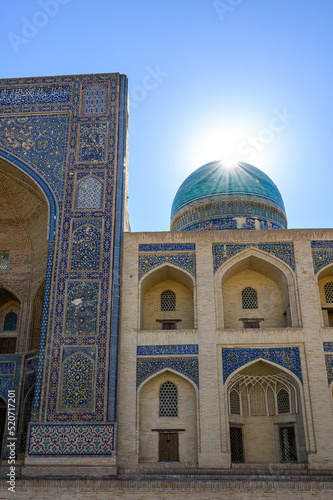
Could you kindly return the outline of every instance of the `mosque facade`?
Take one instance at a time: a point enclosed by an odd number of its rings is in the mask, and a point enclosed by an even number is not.
[[[328,471],[333,469],[333,418],[332,395],[333,365],[333,229],[287,229],[287,218],[282,196],[273,181],[262,171],[244,162],[229,166],[214,161],[195,170],[178,189],[171,210],[171,231],[131,233],[127,209],[128,96],[125,75],[106,74],[0,80],[0,228],[0,402],[2,461],[4,467],[11,451],[9,445],[15,441],[17,463],[24,478],[86,478],[139,477],[149,471],[159,474],[178,471],[252,471],[259,467],[285,471]]]

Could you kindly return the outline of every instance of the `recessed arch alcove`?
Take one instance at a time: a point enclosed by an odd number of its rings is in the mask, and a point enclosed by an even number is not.
[[[258,359],[243,366],[231,374],[226,382],[227,390],[227,405],[229,417],[229,433],[231,458],[231,462],[260,463],[277,463],[281,462],[302,463],[307,461],[304,423],[303,418],[303,388],[298,378],[290,371],[268,360]]]
[[[216,297],[219,329],[242,329],[246,321],[250,322],[258,321],[257,327],[266,328],[298,327],[300,323],[298,301],[294,272],[279,259],[255,248],[250,248],[231,258],[220,267],[215,276],[216,286]],[[256,306],[247,306],[242,299],[244,292],[250,288],[255,292],[257,299]]]
[[[42,282],[45,280],[48,251],[48,237],[54,238],[54,227],[56,208],[55,200],[45,181],[30,167],[17,159],[12,158],[18,165],[12,163],[1,157],[2,151],[0,151],[0,230],[3,237],[0,251],[7,255],[7,268],[5,264],[0,271],[0,283],[9,289],[13,289],[20,298],[20,308],[17,320],[17,336],[18,340],[16,348],[17,352],[26,352],[30,347],[30,333],[34,299]],[[51,222],[50,210],[53,214]]]
[[[196,324],[195,315],[195,285],[193,277],[187,272],[171,264],[164,264],[153,269],[142,278],[140,284],[140,330],[146,330],[169,329],[194,329]],[[166,291],[174,295],[174,303],[169,308],[163,306],[163,299]]]
[[[322,319],[324,327],[333,327],[333,264],[329,264],[329,265],[323,268],[317,275],[318,290],[322,312]]]

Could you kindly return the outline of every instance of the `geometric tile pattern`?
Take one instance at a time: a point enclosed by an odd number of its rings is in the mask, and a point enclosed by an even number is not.
[[[289,266],[295,271],[295,261],[293,243],[291,242],[272,242],[270,243],[248,243],[226,244],[213,244],[212,248],[214,261],[214,272],[216,272],[222,264],[235,255],[244,250],[250,248],[257,248],[268,253],[273,255],[278,258]]]
[[[91,406],[92,402],[93,360],[81,352],[70,356],[65,360],[63,369],[62,406],[65,407],[86,408]]]
[[[82,107],[82,112],[84,115],[101,114],[106,113],[107,109],[108,85],[107,83],[104,83],[104,87],[101,83],[97,84],[83,84]]]
[[[172,264],[176,266],[184,269],[195,277],[196,273],[196,262],[194,253],[179,253],[177,254],[139,254],[139,280],[151,269],[160,265],[166,262]]]
[[[87,176],[78,182],[77,187],[76,209],[100,209],[102,205],[103,186],[103,182],[95,177],[91,176]]]
[[[73,227],[73,237],[71,270],[98,270],[100,265],[100,247],[101,231],[93,226],[101,227],[101,221],[80,221],[80,227],[74,230],[74,224]],[[87,222],[93,222],[90,224]],[[97,226],[96,222],[98,222],[98,226]]]
[[[313,264],[315,274],[321,269],[329,264],[333,263],[333,241],[329,240],[311,241],[312,254]]]
[[[195,251],[195,244],[189,243],[184,243],[180,244],[176,243],[166,243],[164,244],[139,244],[139,252],[146,252],[153,251],[151,252],[165,251],[169,252],[173,251],[177,252],[182,251]]]
[[[174,357],[172,358],[137,358],[137,388],[146,379],[152,375],[166,368],[170,368],[186,376],[194,382],[199,387],[199,381],[198,358],[188,357]]]
[[[329,386],[330,384],[333,380],[333,355],[326,355],[325,358],[328,381]]]
[[[43,105],[44,104],[66,104],[70,102],[71,92],[71,85],[61,84],[63,85],[44,85],[28,86],[24,85],[17,87],[2,87],[0,90],[0,106],[19,106],[35,104]]]
[[[106,455],[111,456],[114,450],[115,440],[115,424],[73,424],[69,425],[57,424],[31,424],[28,448],[28,455],[51,455],[55,456],[64,455]]]
[[[269,360],[288,369],[296,375],[302,383],[302,376],[299,351],[299,347],[284,347],[282,348],[222,348],[223,375],[224,383],[233,371],[249,362],[260,358]]]
[[[151,356],[174,355],[198,355],[198,345],[194,344],[187,345],[155,345],[137,346],[137,356]]]

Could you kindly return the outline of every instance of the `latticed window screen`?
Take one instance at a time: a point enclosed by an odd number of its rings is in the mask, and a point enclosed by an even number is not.
[[[280,389],[277,394],[277,401],[278,413],[290,413],[291,409],[290,408],[290,400],[288,391],[285,389]]]
[[[241,427],[230,427],[230,434],[231,456],[231,461],[234,462],[243,462],[243,448],[242,431]]]
[[[174,417],[178,416],[178,391],[176,385],[169,381],[167,381],[161,385],[159,395],[159,417]]]
[[[248,287],[242,290],[242,305],[243,309],[257,309],[258,307],[258,303],[257,292],[252,287]]]
[[[333,303],[333,282],[329,282],[324,285],[325,294],[325,299],[327,303]]]
[[[282,462],[297,462],[297,455],[296,444],[295,431],[294,427],[284,427],[280,429],[280,442],[281,446]]]
[[[9,253],[1,252],[0,253],[0,270],[6,270],[8,269],[9,257]]]
[[[170,290],[165,290],[161,295],[161,311],[175,311],[176,305],[176,296],[174,292]]]
[[[82,179],[78,184],[77,190],[76,207],[78,209],[97,209],[101,208],[102,204],[103,190],[103,181],[91,176],[90,176]]]
[[[240,397],[238,392],[234,389],[230,392],[230,413],[240,415]]]

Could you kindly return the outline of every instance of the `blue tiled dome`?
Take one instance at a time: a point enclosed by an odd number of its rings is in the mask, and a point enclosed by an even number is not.
[[[215,161],[207,164],[194,171],[182,184],[178,190],[174,199],[171,212],[171,230],[197,230],[220,229],[253,229],[286,228],[287,222],[284,204],[280,192],[274,183],[264,172],[249,164],[241,162],[236,163],[230,167],[219,161]]]

